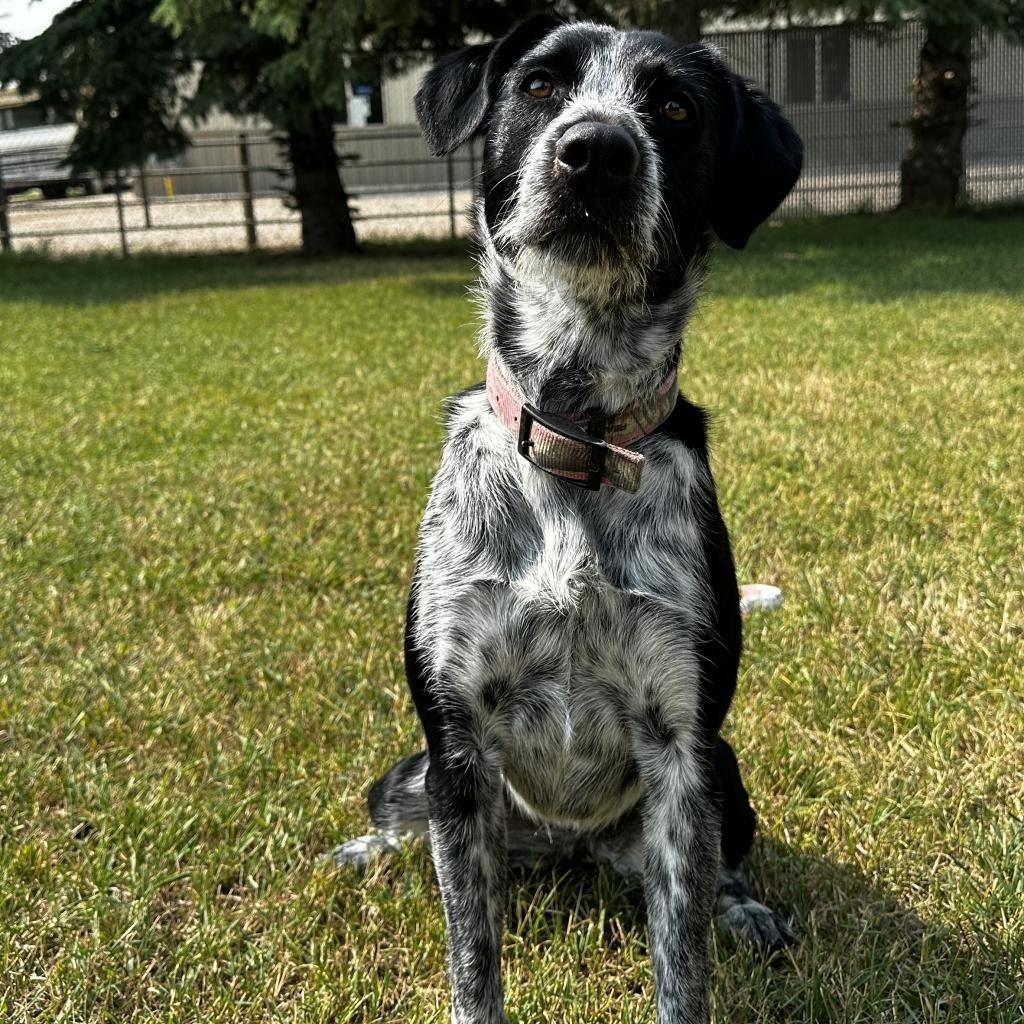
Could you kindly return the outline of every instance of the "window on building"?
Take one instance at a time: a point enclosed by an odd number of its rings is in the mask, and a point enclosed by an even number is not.
[[[15,129],[35,127],[55,123],[54,113],[37,101],[17,108],[12,111]]]
[[[352,97],[348,102],[349,119],[348,124],[355,124],[358,117],[358,124],[379,124],[383,122],[381,85],[379,81],[357,81],[352,84]]]
[[[379,58],[368,55],[351,55],[346,62],[351,74],[346,89],[347,95],[346,100],[345,123],[350,126],[361,126],[369,124],[379,124],[383,122],[382,86],[383,70]]]
[[[837,28],[822,33],[820,37],[821,101],[827,103],[848,103],[850,99],[850,34],[847,28]]]
[[[785,36],[786,87],[785,92],[786,102],[796,104],[832,103],[848,103],[850,99],[850,32],[844,26],[817,31],[805,30],[790,30]]]
[[[32,101],[0,109],[0,130],[16,130],[54,124],[72,123],[75,119],[63,111],[45,106],[39,101]]]
[[[813,32],[792,31],[786,35],[786,102],[791,103],[813,103],[817,100],[816,79],[816,36]]]

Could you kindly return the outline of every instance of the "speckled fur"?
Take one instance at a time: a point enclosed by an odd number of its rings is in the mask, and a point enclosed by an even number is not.
[[[703,414],[682,398],[667,425],[634,445],[647,460],[639,491],[581,491],[523,461],[478,384],[450,400],[444,450],[422,523],[406,636],[407,671],[429,750],[398,763],[370,793],[371,815],[381,832],[340,846],[336,859],[364,863],[378,849],[394,849],[403,833],[428,831],[447,919],[453,1024],[505,1024],[499,967],[508,863],[582,854],[644,879],[660,1024],[697,1024],[708,1019],[708,926],[717,894],[727,926],[772,948],[789,937],[781,921],[750,898],[738,865],[753,835],[753,819],[733,754],[717,734],[734,689],[740,642],[737,583],[709,468]],[[660,36],[583,25],[560,27],[542,19],[524,25],[494,47],[472,47],[431,71],[416,102],[428,141],[440,153],[486,128],[487,152],[477,215],[483,348],[536,404],[553,411],[618,410],[654,389],[680,355],[680,340],[706,269],[712,228],[726,234],[710,214],[712,184],[725,159],[735,85],[716,54],[704,47],[683,48]],[[568,127],[590,119],[624,127],[641,154],[637,175],[614,205],[568,197],[551,172],[555,142]],[[655,90],[660,80],[684,82],[701,124],[674,136],[658,122]],[[568,68],[554,107],[523,106],[522,75],[534,68]]]

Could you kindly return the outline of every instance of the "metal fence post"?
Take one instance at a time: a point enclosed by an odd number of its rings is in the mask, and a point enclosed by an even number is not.
[[[144,215],[144,224],[147,229],[152,228],[149,199],[145,168],[143,165],[139,165],[138,169],[140,184],[141,197],[143,205]]]
[[[249,151],[246,133],[239,133],[238,141],[244,217],[246,232],[247,247],[251,252],[257,248],[257,235],[251,175]]]
[[[453,155],[449,153],[446,160],[447,170],[447,177],[449,208],[449,233],[451,239],[455,239],[457,234],[456,223],[455,191],[454,174],[454,160]]]
[[[962,207],[970,203],[970,194],[969,183],[971,168],[971,155],[969,147],[962,138],[961,143],[961,165],[955,206]],[[977,70],[973,67],[973,59],[970,67],[968,89],[972,92],[978,92]],[[970,53],[974,55],[985,51],[979,46],[981,42],[978,32],[974,32],[971,37],[970,46]],[[987,48],[988,40],[985,40],[981,45]],[[976,105],[969,99],[970,106]]]
[[[2,159],[0,159],[0,251],[11,251],[13,247],[13,242],[10,231],[7,207],[7,198],[6,189],[4,184]]]
[[[123,257],[127,258],[129,254],[128,244],[123,205],[122,192],[124,182],[122,170],[118,170],[115,175],[115,193],[117,216],[122,252]]]

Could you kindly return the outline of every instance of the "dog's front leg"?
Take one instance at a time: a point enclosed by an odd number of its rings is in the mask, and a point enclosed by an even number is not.
[[[446,735],[432,752],[426,783],[429,805],[429,826],[434,863],[440,887],[447,924],[448,966],[452,986],[452,1024],[507,1024],[503,1009],[500,961],[505,906],[506,806],[497,758],[466,736]]]
[[[637,751],[646,788],[643,810],[644,878],[657,1004],[657,1024],[705,1024],[709,1019],[709,930],[716,889],[720,823],[709,793],[707,776],[692,745],[669,729],[656,736],[646,729]]]

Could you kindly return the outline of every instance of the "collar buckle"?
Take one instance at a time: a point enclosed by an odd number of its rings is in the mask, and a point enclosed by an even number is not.
[[[576,487],[598,492],[604,479],[609,444],[603,439],[606,427],[606,416],[600,411],[592,412],[587,421],[587,431],[578,424],[557,414],[541,410],[529,403],[523,403],[520,413],[517,449],[519,454],[533,466]],[[588,454],[588,463],[583,478],[568,475],[553,466],[545,466],[532,457],[532,451],[536,443],[532,438],[533,424],[537,423],[556,436],[585,446]]]

